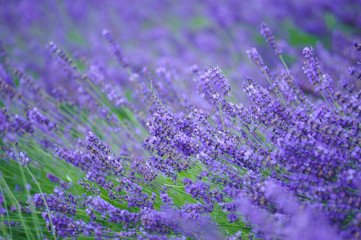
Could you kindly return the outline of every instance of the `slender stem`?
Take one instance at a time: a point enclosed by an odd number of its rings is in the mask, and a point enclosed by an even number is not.
[[[42,197],[48,214],[49,220],[51,226],[52,232],[52,234],[54,238],[55,240],[56,238],[55,228],[52,222],[50,210],[49,208],[43,192],[38,181],[37,181],[35,177],[28,167],[29,166],[25,166],[25,167],[31,176],[33,180],[36,184],[40,192]]]
[[[5,186],[7,191],[11,197],[14,201],[14,202],[17,206],[18,214],[19,212],[19,217],[23,225],[24,229],[27,239],[31,239],[33,238],[30,232],[29,232],[27,224],[25,223],[21,212],[21,207],[19,203],[14,195],[11,191],[4,178],[1,175],[1,180],[3,181],[4,185]]]
[[[7,206],[5,197],[3,189],[1,185],[0,186],[0,190],[4,200],[4,204],[6,211],[7,218],[8,222],[8,227],[10,232],[10,236],[12,240],[12,230],[10,224],[10,219]]]
[[[282,55],[279,55],[279,57],[285,68],[288,74],[289,73],[291,72],[290,71],[287,64],[286,63]],[[307,102],[305,102],[311,113],[312,109]],[[291,73],[290,76],[291,80],[292,80],[294,85],[295,85],[293,76]],[[299,102],[296,98],[296,100],[298,103],[299,105]],[[304,102],[304,99],[300,99],[303,100]],[[302,98],[299,96],[298,96],[298,97]],[[291,85],[290,87],[292,87]],[[297,91],[296,92],[297,94]]]
[[[23,168],[20,163],[18,163],[21,174],[23,180],[23,184],[29,201],[30,202],[31,212],[32,218],[34,222],[36,225],[35,229],[37,233],[37,238],[39,239],[41,238],[40,227],[41,229],[40,224],[38,218],[34,211],[35,211],[35,207],[34,203],[32,199],[30,199],[30,192],[28,188],[26,186],[26,180]]]

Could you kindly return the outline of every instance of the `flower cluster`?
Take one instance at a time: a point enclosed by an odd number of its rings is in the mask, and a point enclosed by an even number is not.
[[[265,0],[249,1],[270,7],[264,17],[273,25],[288,12],[295,15],[283,26],[288,30],[290,45],[275,38],[288,36],[278,29],[273,34],[266,22],[260,25],[261,38],[254,47],[244,47],[253,43],[253,23],[261,21],[258,6],[244,1],[184,3],[141,1],[122,2],[111,1],[103,3],[106,12],[94,1],[84,2],[43,3],[54,11],[65,11],[70,15],[49,29],[37,20],[43,11],[37,12],[28,1],[22,0],[18,7],[28,9],[15,25],[14,3],[5,3],[0,15],[9,22],[2,30],[14,25],[31,26],[18,34],[24,38],[20,41],[15,34],[0,46],[0,239],[224,239],[361,239],[361,106],[361,49],[354,27],[360,25],[360,19],[351,11],[354,1],[346,0],[349,8],[325,1],[316,1],[320,10],[327,9],[325,17],[314,13],[315,6],[294,0],[276,7]],[[30,55],[21,45],[25,41],[36,45],[29,36],[38,35],[37,24],[44,27],[55,40],[39,51],[39,56]],[[314,43],[310,32],[329,33],[330,28],[345,25],[352,39],[335,30],[331,40]],[[67,36],[74,46],[52,31],[74,20],[81,31],[68,31]],[[295,21],[299,12],[309,15],[309,25]],[[327,26],[317,25],[318,32],[310,28],[321,20],[327,18]],[[91,31],[101,25],[109,28],[101,33]],[[267,55],[266,42],[276,54]],[[239,53],[243,50],[255,68]],[[250,24],[251,28],[242,28],[240,22]],[[112,57],[102,50],[110,47]],[[118,35],[115,28],[121,28],[125,31]],[[91,15],[100,22],[89,21]],[[306,43],[298,43],[298,38],[305,39]],[[355,4],[355,11],[361,7]]]

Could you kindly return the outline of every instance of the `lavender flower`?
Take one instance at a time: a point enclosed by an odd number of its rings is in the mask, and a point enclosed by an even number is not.
[[[279,48],[274,38],[274,36],[270,29],[267,25],[267,24],[263,22],[261,25],[261,34],[270,45],[275,52],[277,56],[279,56],[283,53],[282,52]]]
[[[312,85],[316,85],[317,86],[321,84],[322,82],[322,80],[320,76],[321,75],[320,70],[318,59],[314,56],[314,51],[312,47],[305,47],[302,52],[304,55],[306,59],[305,65],[304,65],[303,69],[305,74],[306,74],[309,81]]]
[[[15,3],[6,0],[0,13],[5,38],[0,41],[0,238],[52,238],[137,239],[361,239],[360,191],[361,170],[361,101],[359,57],[360,44],[354,41],[352,50],[349,37],[358,38],[357,26],[361,23],[357,14],[361,9],[353,0],[346,0],[339,4],[328,1],[274,3],[266,0],[244,1],[203,1],[201,5],[188,1],[180,3],[169,1],[113,1],[99,2],[63,1],[59,9],[57,2],[34,8],[29,0]],[[260,54],[263,47],[251,36],[254,23],[261,22],[262,18],[278,28],[273,33],[265,23],[261,23],[261,34],[277,55]],[[243,48],[264,79],[243,61]],[[103,36],[120,67],[106,54]],[[46,49],[41,44],[45,39],[54,39],[58,44],[50,42]],[[275,35],[286,37],[280,46],[276,41]],[[347,34],[335,30],[335,25],[347,29]],[[281,45],[286,46],[288,54],[282,58]],[[113,34],[108,30],[98,31],[107,25]],[[223,67],[204,67],[217,64]],[[56,61],[50,61],[52,52]],[[243,46],[256,46],[246,50]]]
[[[119,47],[115,42],[109,30],[105,29],[104,29],[102,33],[106,40],[110,43],[111,47],[111,51],[115,56],[115,57],[119,63],[125,67],[126,67],[129,65],[123,57],[120,51]]]
[[[203,98],[207,99],[210,103],[215,104],[217,103],[227,95],[230,91],[230,86],[227,79],[223,76],[219,67],[212,67],[207,70],[204,74],[200,75],[198,79],[197,80],[197,86],[198,90]]]

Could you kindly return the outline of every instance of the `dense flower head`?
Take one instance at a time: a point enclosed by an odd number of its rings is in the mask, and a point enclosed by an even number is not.
[[[248,57],[253,63],[262,68],[262,70],[265,68],[264,65],[263,59],[261,57],[256,48],[251,48],[246,51],[246,52],[248,56]],[[265,72],[268,71],[268,67],[267,70],[265,69]]]
[[[316,86],[322,83],[320,68],[318,59],[315,56],[314,49],[311,47],[305,47],[302,52],[306,60],[304,64],[303,70],[311,84],[316,85]]]
[[[352,0],[337,2],[318,0],[311,3],[293,0],[286,3],[265,0],[243,1],[139,1],[62,1],[40,2],[37,8],[31,0],[5,1],[1,9],[0,74],[0,239],[281,239],[361,239],[361,186],[361,73],[360,54],[359,33],[361,7]],[[266,49],[265,40],[277,56]],[[261,32],[256,31],[260,22]]]
[[[275,52],[278,56],[282,54],[282,52],[279,48],[276,42],[273,34],[271,30],[267,25],[267,24],[263,22],[261,25],[261,34],[270,45]]]
[[[203,98],[207,99],[210,103],[214,104],[217,103],[227,95],[230,91],[231,90],[228,81],[222,73],[219,67],[211,67],[197,78],[197,88]]]
[[[104,29],[102,33],[105,39],[110,43],[111,47],[111,51],[115,56],[117,60],[121,65],[126,66],[128,65],[126,61],[122,55],[120,51],[119,47],[115,42],[112,35],[109,30],[105,29]]]

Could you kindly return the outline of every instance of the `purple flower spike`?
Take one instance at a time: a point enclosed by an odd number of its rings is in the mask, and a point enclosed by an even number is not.
[[[270,29],[267,25],[267,24],[263,22],[261,25],[261,33],[262,35],[265,39],[270,45],[271,47],[275,52],[277,56],[281,55],[282,53],[281,48],[280,50],[274,38],[274,36]]]
[[[312,47],[305,47],[302,52],[305,57],[306,60],[303,69],[305,74],[306,74],[309,81],[312,85],[316,85],[317,86],[322,83],[322,79],[320,77],[320,68],[318,59],[315,56],[314,51]]]
[[[122,54],[118,45],[116,44],[110,31],[106,29],[104,29],[102,33],[105,39],[110,43],[111,47],[111,52],[112,52],[119,63],[120,64],[125,67],[129,66]]]
[[[60,182],[60,179],[56,176],[49,173],[48,172],[47,177],[48,179],[53,182],[58,183]]]

